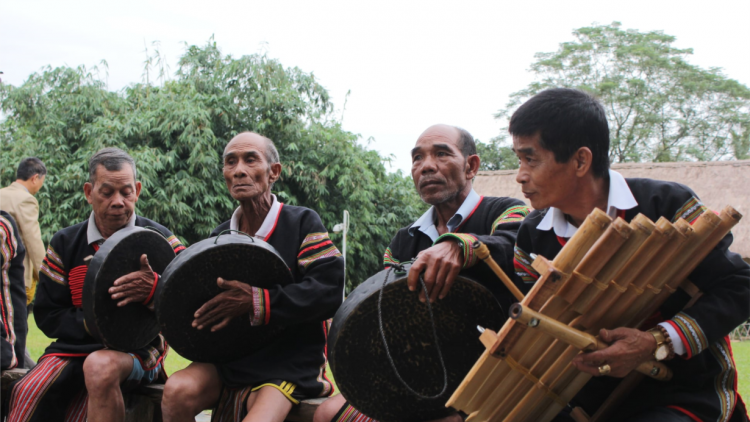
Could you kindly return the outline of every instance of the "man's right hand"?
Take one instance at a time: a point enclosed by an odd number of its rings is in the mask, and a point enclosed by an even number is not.
[[[424,272],[423,278],[427,290],[427,294],[431,302],[445,297],[463,266],[464,257],[461,248],[456,241],[449,240],[440,243],[422,251],[418,255],[416,260],[412,265],[408,277],[408,284],[409,290],[414,291],[420,288],[420,301],[425,302],[425,295],[419,283],[420,276]]]

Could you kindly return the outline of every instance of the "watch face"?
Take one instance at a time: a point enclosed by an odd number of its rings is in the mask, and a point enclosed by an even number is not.
[[[668,346],[664,344],[660,344],[657,348],[654,353],[654,356],[658,362],[659,361],[666,359],[668,355],[669,351]]]

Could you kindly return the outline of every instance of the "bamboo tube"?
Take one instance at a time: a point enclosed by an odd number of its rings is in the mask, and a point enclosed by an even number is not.
[[[692,254],[702,246],[704,242],[717,227],[721,221],[720,217],[711,212],[705,212],[693,223],[693,233],[689,242],[685,242],[673,259],[664,261],[647,281],[647,287],[644,291],[624,313],[620,316],[621,326],[626,326],[645,309],[649,308],[655,298],[661,291],[667,281],[684,267],[690,267],[694,268],[700,262],[689,262]]]
[[[494,260],[490,254],[489,250],[485,244],[477,240],[472,245],[477,256],[484,261],[502,282],[518,301],[522,301],[524,299],[524,295],[508,277],[505,273]]]
[[[631,321],[631,326],[638,326],[658,309],[668,297],[670,290],[676,289],[688,276],[706,257],[742,218],[742,214],[730,206],[726,206],[719,215],[720,221],[718,226],[704,242],[703,247],[697,249],[690,257],[688,261],[689,265],[685,265],[679,269],[669,282],[670,289],[664,289],[650,305]],[[712,211],[706,211],[704,214],[710,213]]]
[[[587,333],[576,330],[566,325],[546,316],[525,307],[521,304],[517,303],[511,307],[510,314],[510,318],[514,319],[529,326],[540,330],[574,347],[583,351],[590,351],[601,350],[610,346],[608,344]],[[655,379],[663,381],[669,381],[672,377],[671,370],[661,363],[652,361],[640,364],[635,370]]]
[[[573,272],[557,293],[561,297],[565,299],[569,304],[574,302],[589,285],[593,282],[594,278],[614,255],[629,237],[632,232],[631,227],[621,218],[617,218],[607,229],[587,253]]]
[[[631,283],[635,281],[637,276],[647,269],[653,260],[657,260],[666,244],[676,234],[677,230],[667,219],[662,217],[656,223],[652,233],[639,249],[613,278],[611,288],[604,292],[598,303],[586,312],[574,325],[588,329],[593,327],[602,320],[605,313],[612,311],[618,300]]]
[[[589,374],[578,371],[574,368],[571,367],[573,371],[577,372],[572,381],[570,381],[560,394],[560,397],[564,400],[568,402],[580,391],[591,378],[592,376]],[[556,417],[563,408],[563,407],[554,402],[551,402],[544,410],[541,417],[533,419],[530,419],[539,422],[549,422]]]
[[[666,263],[672,260],[680,252],[681,246],[693,235],[693,230],[687,222],[681,220],[674,224],[676,230],[674,236],[660,249],[661,253],[661,257],[655,256],[648,264],[659,264],[653,266],[649,265],[648,270],[644,269],[639,275],[643,277],[638,277],[633,280],[626,291],[621,295],[619,300],[614,305],[602,318],[599,326],[617,328],[622,320],[622,316],[631,310],[635,301],[645,293],[645,288],[651,280],[658,276],[658,272],[665,269]]]
[[[655,224],[642,214],[638,214],[630,223],[631,233],[629,237],[614,256],[609,260],[596,276],[593,283],[578,298],[570,308],[581,315],[589,311],[591,307],[595,306],[597,300],[609,289],[609,285],[617,273],[622,271],[622,269],[649,237],[655,229]]]
[[[594,243],[601,235],[611,222],[611,218],[602,210],[595,208],[589,216],[583,222],[575,234],[567,243],[567,247],[560,251],[553,261],[553,266],[562,273],[569,274],[579,263],[590,249]]]

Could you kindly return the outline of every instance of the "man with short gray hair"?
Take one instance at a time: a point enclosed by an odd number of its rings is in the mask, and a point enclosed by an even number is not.
[[[52,238],[40,271],[40,280],[34,312],[37,325],[49,338],[57,339],[47,348],[38,365],[23,378],[11,386],[8,422],[45,421],[123,421],[125,416],[124,402],[121,389],[151,383],[157,378],[165,379],[162,363],[166,345],[162,337],[158,337],[147,347],[127,353],[107,349],[91,335],[85,323],[82,305],[82,290],[87,269],[84,258],[94,254],[104,242],[119,230],[129,227],[153,227],[166,237],[176,253],[184,249],[179,240],[164,226],[135,214],[135,206],[141,191],[141,184],[136,178],[135,162],[126,152],[116,148],[106,148],[94,154],[89,163],[89,181],[84,184],[83,190],[92,210],[89,219],[59,231]],[[109,291],[120,306],[133,302],[152,307],[150,292],[159,278],[150,268],[146,255],[141,255],[141,270],[132,277],[121,277]]]

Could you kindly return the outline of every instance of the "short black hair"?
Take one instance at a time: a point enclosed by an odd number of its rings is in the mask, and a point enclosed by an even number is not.
[[[16,174],[16,178],[20,180],[27,181],[37,173],[40,177],[44,176],[48,173],[45,165],[39,158],[35,157],[30,157],[24,159],[19,163]]]
[[[460,127],[454,126],[454,127],[459,133],[459,139],[458,146],[461,151],[463,156],[466,158],[472,155],[476,155],[477,151],[475,141],[472,135],[466,130]]]
[[[567,162],[580,147],[588,147],[593,154],[592,171],[596,177],[607,178],[609,166],[609,128],[604,108],[598,100],[589,94],[576,89],[554,88],[540,92],[520,106],[513,114],[510,120],[509,131],[512,136],[533,136],[539,133],[541,146],[553,152],[557,163]]]
[[[134,180],[137,181],[135,160],[131,156],[120,148],[113,147],[109,147],[100,150],[92,156],[89,162],[89,181],[92,185],[95,184],[96,178],[96,172],[99,165],[102,165],[108,171],[117,171],[121,170],[123,165],[126,164],[130,165],[133,171]]]

